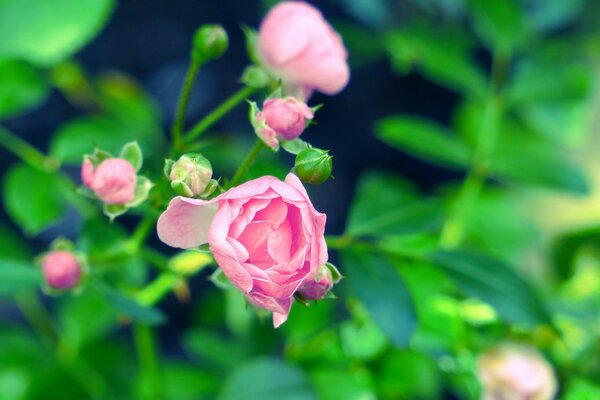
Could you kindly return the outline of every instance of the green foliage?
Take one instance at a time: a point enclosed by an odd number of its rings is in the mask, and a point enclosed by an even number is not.
[[[18,60],[0,60],[0,119],[4,119],[19,115],[32,109],[40,105],[47,97],[49,93],[49,88],[46,80],[39,70],[25,62]]]
[[[56,223],[63,217],[66,211],[65,194],[69,189],[64,178],[55,174],[41,171],[23,164],[17,164],[10,169],[4,178],[3,187],[3,194],[7,211],[16,223],[20,225],[24,232],[29,235],[34,235]],[[36,184],[28,184],[34,182]]]
[[[42,282],[40,270],[29,264],[24,262],[9,260],[0,260],[0,295],[14,294],[27,289],[34,289],[40,286],[41,282]]]
[[[373,255],[366,252],[348,251],[343,253],[343,261],[345,270],[349,277],[347,283],[351,290],[361,301],[370,313],[375,322],[386,336],[398,347],[406,347],[416,326],[416,319],[413,302],[404,281],[391,264],[381,256]]]
[[[223,400],[230,400],[242,398],[257,398],[268,400],[302,400],[317,399],[316,393],[301,370],[276,359],[266,358],[251,361],[236,369],[224,384],[222,393],[219,398]]]
[[[24,2],[17,0],[3,0],[0,4],[0,24],[3,28],[3,39],[0,44],[0,58],[11,57],[24,59],[40,65],[48,65],[56,63],[72,55],[90,40],[102,27],[107,20],[114,5],[114,0],[83,0],[75,2],[68,0],[57,0],[50,2],[43,0],[35,0]]]

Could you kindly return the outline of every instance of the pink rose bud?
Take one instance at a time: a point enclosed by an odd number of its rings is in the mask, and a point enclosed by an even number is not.
[[[208,159],[199,154],[184,154],[177,161],[173,163],[169,172],[169,177],[173,189],[180,195],[188,197],[200,196],[205,190],[211,181],[212,175],[212,166]]]
[[[43,259],[42,265],[43,275],[45,280],[50,287],[61,290],[66,290],[74,287],[79,283],[81,276],[81,266],[73,254],[67,251],[53,251],[46,254]]]
[[[256,129],[258,134],[266,145],[272,148],[276,148],[279,144],[279,140],[292,140],[300,136],[306,126],[307,120],[311,120],[314,116],[311,110],[305,103],[300,101],[292,97],[270,99],[264,102],[262,111],[256,113]]]
[[[320,266],[326,263],[328,257],[324,234],[326,215],[316,211],[299,179],[290,173],[283,182],[273,176],[264,176],[231,189],[217,197],[208,201],[179,197],[174,198],[158,220],[157,229],[159,238],[170,246],[187,249],[208,243],[217,263],[229,280],[242,291],[252,304],[273,312],[274,327],[278,327],[287,319],[296,291],[307,282],[313,281]]]
[[[291,90],[298,98],[307,99],[313,90],[332,95],[337,94],[347,85],[350,74],[347,62],[347,52],[340,37],[332,28],[317,9],[305,2],[287,1],[278,4],[266,15],[259,29],[258,42],[258,47],[261,58],[270,72],[282,80],[286,88]]]
[[[117,158],[108,158],[101,162],[95,169],[91,161],[86,159],[83,164],[81,174],[84,185],[91,189],[104,203],[111,204],[125,204],[131,202],[134,198],[137,178],[135,170],[131,163],[123,159]]]
[[[486,400],[499,399],[524,399],[547,400],[553,399],[557,389],[556,381],[551,365],[533,348],[515,345],[505,345],[480,356],[478,362],[478,374],[482,389],[482,399]]]
[[[332,264],[328,263],[320,266],[314,279],[303,285],[298,292],[303,299],[310,300],[319,300],[324,298],[335,284],[339,281],[340,277],[339,273]],[[335,278],[332,273],[332,267],[335,271]]]

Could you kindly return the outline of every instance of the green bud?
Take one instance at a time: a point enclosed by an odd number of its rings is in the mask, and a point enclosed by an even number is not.
[[[228,48],[228,35],[221,25],[203,25],[195,31],[193,42],[193,47],[191,53],[191,58],[196,62],[202,64],[220,58]]]
[[[177,161],[171,164],[170,160],[166,160],[166,167],[165,172],[168,172],[169,179],[171,180],[171,186],[176,193],[183,196],[190,197],[200,196],[205,190],[211,181],[212,173],[212,167],[208,159],[199,154],[184,154]],[[169,171],[166,170],[170,167]]]
[[[308,148],[303,150],[296,156],[294,169],[296,174],[305,182],[312,184],[320,184],[326,181],[331,176],[332,170],[332,157],[328,155],[328,151],[315,148]]]

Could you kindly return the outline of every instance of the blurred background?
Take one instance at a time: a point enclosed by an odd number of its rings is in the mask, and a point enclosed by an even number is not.
[[[522,340],[534,345],[554,363],[564,399],[600,399],[600,317],[600,203],[599,124],[600,3],[592,0],[480,0],[326,0],[313,2],[342,36],[349,51],[352,74],[349,86],[337,96],[314,95],[310,105],[324,104],[303,138],[317,147],[332,150],[335,179],[309,189],[315,207],[328,215],[327,234],[370,236],[394,248],[418,248],[412,233],[436,234],[469,167],[453,137],[475,148],[489,89],[502,93],[502,115],[495,120],[500,138],[480,195],[465,218],[464,243],[510,264],[534,286],[565,337],[558,340],[547,326],[504,323],[503,306],[453,283],[428,264],[399,269],[414,299],[419,326],[406,347],[394,332],[412,324],[393,312],[377,316],[346,268],[345,259],[332,250],[332,259],[349,279],[340,285],[337,301],[328,300],[307,308],[296,305],[287,325],[276,331],[246,308],[238,294],[214,287],[204,271],[190,278],[191,301],[169,296],[158,306],[169,321],[157,328],[165,399],[223,398],[300,399],[468,399],[480,396],[475,367],[478,352],[505,340]],[[203,67],[195,85],[186,121],[189,127],[240,87],[240,76],[248,62],[242,25],[257,28],[262,16],[276,1],[123,0],[119,2],[86,0],[84,16],[64,14],[67,26],[73,18],[89,21],[92,28],[36,39],[29,54],[18,49],[19,22],[30,17],[17,0],[4,0],[0,11],[0,48],[0,125],[62,162],[62,170],[78,184],[80,156],[96,144],[123,144],[133,132],[150,158],[164,145],[187,68],[192,35],[201,23],[221,23],[229,34],[230,48],[222,58]],[[148,398],[151,377],[140,375],[127,324],[115,320],[111,307],[84,293],[79,297],[44,299],[65,334],[65,345],[55,362],[33,337],[13,299],[0,299],[0,399]],[[123,240],[139,219],[134,214],[121,218],[119,228],[86,217],[75,204],[56,207],[51,185],[14,168],[19,159],[0,148],[4,206],[0,211],[0,251],[30,258],[46,250],[55,237],[68,237],[90,254],[103,251],[111,240]],[[243,104],[212,128],[204,148],[217,174],[229,175],[255,139]],[[382,210],[409,207],[393,227],[365,228],[358,217],[370,195],[380,198]],[[60,10],[70,13],[69,7],[36,0],[34,21],[41,21],[39,30],[61,26]],[[263,155],[251,173],[284,175],[294,161],[290,155]],[[23,186],[40,186],[32,196],[46,207],[37,221],[28,220],[18,205]],[[129,260],[115,281],[138,284],[152,275],[142,260]],[[175,254],[152,234],[148,243],[169,255]],[[150,170],[161,170],[161,158],[148,161]],[[244,392],[251,381],[258,389],[254,398]],[[383,307],[396,308],[393,287],[392,294]],[[512,297],[511,287],[505,287],[504,296]]]

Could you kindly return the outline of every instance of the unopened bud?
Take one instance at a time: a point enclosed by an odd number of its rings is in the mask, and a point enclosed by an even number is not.
[[[57,250],[48,253],[43,257],[42,267],[43,275],[46,282],[52,288],[60,290],[67,290],[76,286],[80,281],[82,273],[80,264],[74,255],[74,254],[68,251]]]
[[[208,159],[199,154],[187,154],[181,156],[177,161],[173,163],[168,174],[171,181],[171,186],[176,193],[183,196],[190,197],[200,196],[204,192],[211,181],[212,173],[212,167]]]
[[[301,151],[296,157],[294,171],[303,181],[312,184],[321,184],[327,180],[331,176],[332,170],[332,156],[329,156],[327,151],[315,148],[309,148]]]
[[[336,268],[331,263],[327,263],[321,266],[320,266],[314,279],[310,282],[306,283],[298,290],[298,294],[305,300],[320,300],[326,296],[334,285],[340,280],[341,276]]]
[[[193,42],[193,47],[191,52],[191,56],[194,61],[201,64],[220,58],[228,48],[228,35],[221,25],[203,25],[195,31]]]

